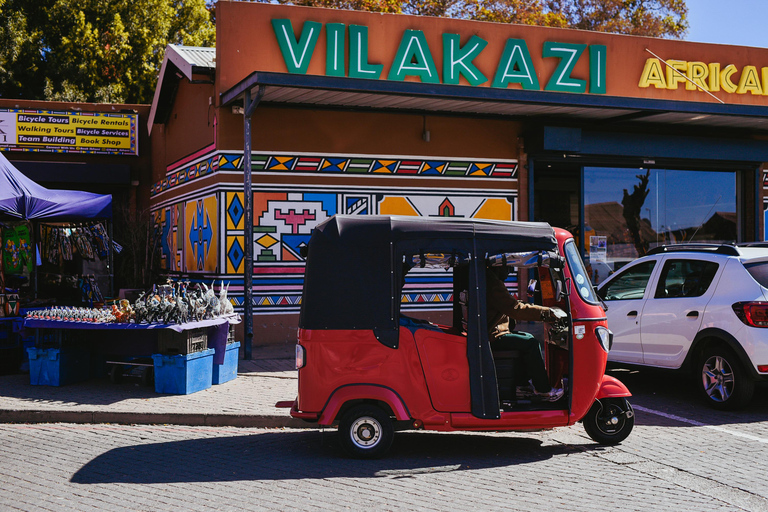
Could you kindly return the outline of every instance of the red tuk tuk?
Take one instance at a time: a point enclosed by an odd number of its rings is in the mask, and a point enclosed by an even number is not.
[[[634,426],[634,412],[626,398],[632,395],[620,381],[604,374],[612,336],[606,325],[606,318],[570,232],[541,223],[443,218],[336,215],[315,228],[306,251],[307,261],[297,344],[298,396],[294,402],[278,402],[277,407],[291,407],[291,415],[323,426],[338,425],[341,444],[352,456],[367,458],[380,457],[390,448],[396,430],[475,431],[537,430],[570,425],[582,420],[589,436],[600,444],[617,444],[627,437]],[[525,371],[513,350],[495,351],[486,322],[485,269],[502,265],[530,272],[533,302],[565,311],[558,323],[544,325],[542,352],[551,384],[568,383],[564,397],[554,403],[518,396],[515,387],[525,381]],[[401,316],[402,291],[406,273],[419,268],[441,268],[441,279],[453,281],[453,325],[440,325]]]

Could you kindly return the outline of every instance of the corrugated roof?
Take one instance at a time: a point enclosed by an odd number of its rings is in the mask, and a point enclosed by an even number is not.
[[[153,125],[158,120],[163,121],[170,110],[179,80],[184,77],[191,81],[195,75],[206,75],[211,77],[211,84],[215,73],[215,63],[216,51],[215,47],[198,47],[175,45],[167,45],[164,58],[158,78],[148,120],[148,130],[151,135]]]
[[[174,63],[189,80],[193,72],[198,73],[204,70],[215,70],[215,61],[216,51],[215,47],[197,47],[176,45],[170,44],[166,50],[166,58]],[[198,71],[194,68],[199,68],[202,70]]]

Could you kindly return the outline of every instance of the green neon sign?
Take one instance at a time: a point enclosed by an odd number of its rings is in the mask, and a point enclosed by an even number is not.
[[[322,31],[325,38],[325,76],[405,81],[407,77],[415,77],[423,83],[458,85],[462,76],[470,86],[479,86],[488,83],[490,79],[473,63],[487,48],[488,42],[477,35],[472,35],[463,45],[459,34],[443,33],[441,53],[436,53],[431,49],[423,30],[404,30],[387,75],[383,77],[384,63],[370,62],[368,26],[306,21],[297,35],[289,19],[272,19],[272,25],[284,62],[289,73],[306,75],[312,58],[323,50],[317,48]],[[544,90],[558,92],[606,94],[607,47],[602,45],[544,42],[541,59],[558,59],[557,67],[547,81]],[[518,86],[524,90],[542,90],[532,55],[525,40],[508,38],[498,61],[490,87],[506,89],[511,86]],[[576,64],[588,60],[589,77],[581,78],[574,76]],[[435,61],[442,62],[442,71],[438,71]]]

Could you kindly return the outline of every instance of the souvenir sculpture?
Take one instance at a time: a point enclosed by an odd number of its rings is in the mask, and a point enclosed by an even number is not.
[[[153,287],[151,291],[141,293],[133,304],[124,299],[106,308],[54,307],[27,312],[27,317],[37,319],[90,322],[143,323],[178,324],[194,321],[199,321],[232,315],[235,309],[227,296],[228,288],[221,282],[218,297],[215,291],[215,281],[209,287],[204,282],[190,287],[189,281],[174,281],[169,279],[167,284]]]

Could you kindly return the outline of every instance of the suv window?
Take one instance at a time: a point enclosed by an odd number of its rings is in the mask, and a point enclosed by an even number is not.
[[[709,261],[697,260],[674,259],[665,261],[654,298],[698,297],[704,294],[709,287],[719,267],[718,263]]]
[[[768,262],[757,262],[753,263],[749,263],[744,265],[747,270],[754,279],[762,286],[768,288]]]
[[[656,262],[655,260],[650,260],[631,267],[626,270],[619,276],[606,285],[600,292],[604,300],[619,300],[642,299],[645,290]]]

